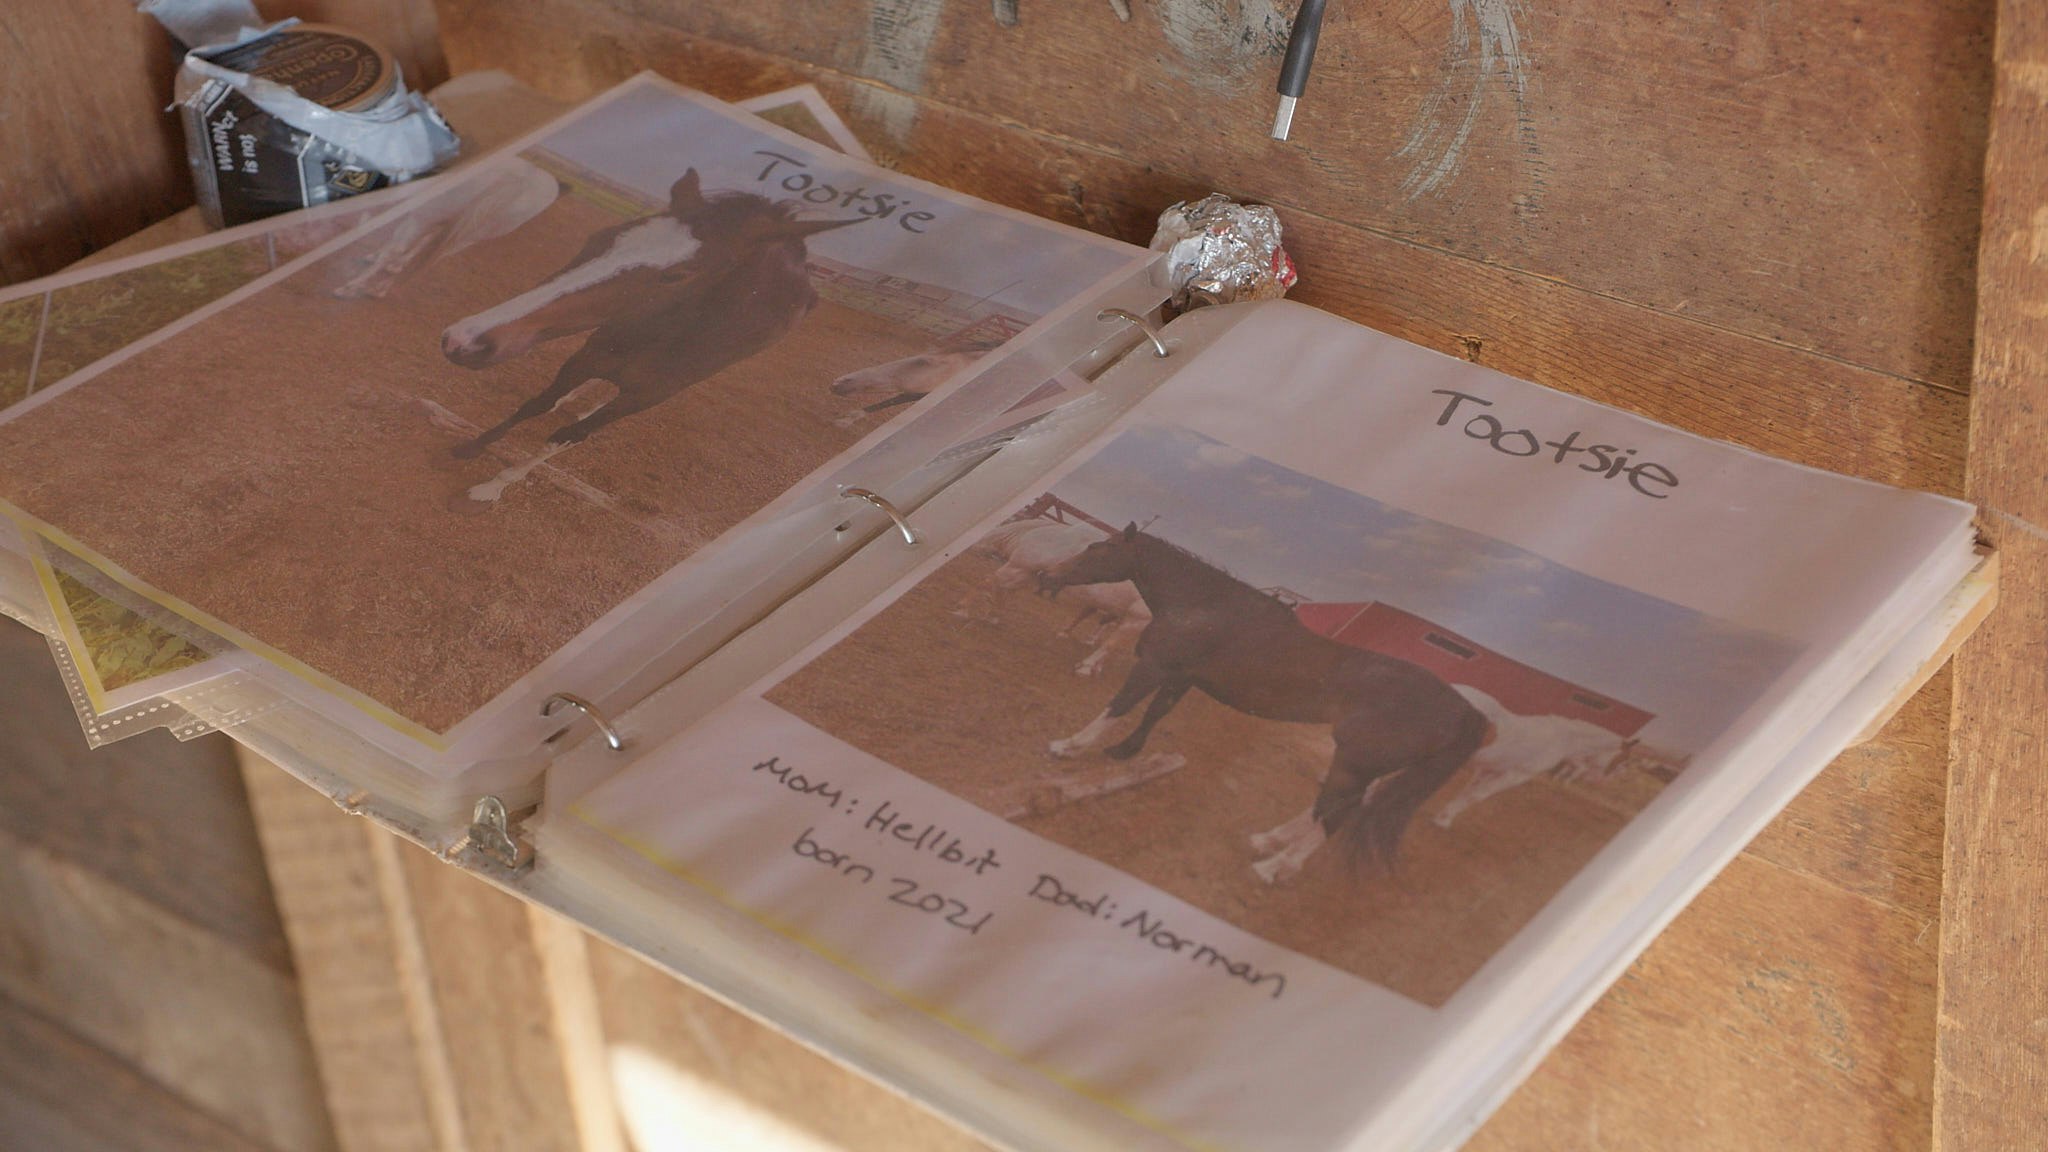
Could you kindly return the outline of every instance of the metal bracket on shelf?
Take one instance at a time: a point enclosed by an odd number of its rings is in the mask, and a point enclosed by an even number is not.
[[[480,857],[484,864],[515,874],[523,872],[532,866],[534,859],[533,847],[521,835],[502,801],[497,796],[485,795],[476,803],[466,837],[453,854],[458,861],[465,855]]]

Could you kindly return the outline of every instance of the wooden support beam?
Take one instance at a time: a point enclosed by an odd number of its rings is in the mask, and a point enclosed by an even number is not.
[[[2048,1147],[2048,12],[2036,4],[2005,0],[1998,5],[1995,74],[1978,270],[1978,304],[1967,491],[1985,510],[1984,529],[1999,547],[2003,567],[2001,605],[1983,632],[1957,659],[1942,910],[1938,1060],[1935,1082],[1935,1147],[1943,1152]]]

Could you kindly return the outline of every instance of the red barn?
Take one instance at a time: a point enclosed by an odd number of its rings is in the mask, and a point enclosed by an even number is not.
[[[1296,616],[1311,630],[1357,647],[1404,659],[1430,670],[1449,683],[1469,686],[1488,693],[1509,711],[1522,715],[1556,715],[1587,721],[1625,738],[1636,735],[1653,717],[1651,713],[1574,684],[1500,654],[1424,618],[1383,603],[1304,603],[1295,605]]]

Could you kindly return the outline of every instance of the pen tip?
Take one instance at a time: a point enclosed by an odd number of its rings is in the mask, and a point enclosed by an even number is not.
[[[1271,133],[1272,140],[1287,141],[1296,104],[1296,97],[1281,95]]]

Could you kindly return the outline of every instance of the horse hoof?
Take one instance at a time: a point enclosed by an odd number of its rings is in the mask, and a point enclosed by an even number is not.
[[[449,512],[465,516],[475,516],[484,514],[490,511],[494,505],[490,502],[473,499],[465,490],[449,496],[445,502],[445,507]]]
[[[1295,870],[1289,868],[1281,861],[1276,858],[1256,862],[1251,867],[1258,879],[1270,887],[1280,881],[1290,877]]]
[[[1053,757],[1064,759],[1069,759],[1078,757],[1084,749],[1069,741],[1063,739],[1052,741],[1048,746],[1048,750]]]
[[[1074,674],[1078,677],[1086,678],[1094,676],[1098,670],[1095,666],[1084,663],[1075,667]]]

